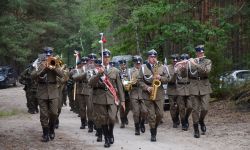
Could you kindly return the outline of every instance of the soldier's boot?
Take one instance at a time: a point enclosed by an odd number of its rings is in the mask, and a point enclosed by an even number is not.
[[[96,129],[97,135],[97,142],[102,142],[102,128],[98,128]]]
[[[205,121],[199,121],[200,126],[202,133],[200,134],[205,135],[206,131],[206,126],[204,122]]]
[[[135,135],[140,135],[140,127],[139,123],[135,123]]]
[[[180,126],[180,121],[178,116],[179,116],[177,113],[176,115],[173,119],[173,128],[178,128],[179,124]]]
[[[202,133],[200,134],[204,135],[206,131],[206,126],[204,122],[204,119],[208,111],[204,110],[202,110],[200,115],[199,122]]]
[[[151,135],[151,142],[156,142],[156,128],[152,128],[150,129]]]
[[[43,133],[42,140],[40,141],[44,142],[48,142],[49,140],[49,128],[48,127],[44,127],[43,129]]]
[[[59,127],[59,119],[57,118],[55,122],[55,129],[58,129]]]
[[[106,148],[110,147],[109,134],[108,125],[102,125],[102,128],[105,140],[104,147]]]
[[[124,122],[127,126],[129,122],[127,117],[128,116],[124,117]]]
[[[188,129],[188,126],[185,120],[185,119],[181,121],[182,126],[182,130],[185,131],[189,130]]]
[[[185,117],[185,121],[187,125],[187,128],[189,128],[189,117],[192,112],[192,109],[187,109]]]
[[[114,124],[109,124],[109,140],[110,144],[113,144],[114,142],[114,133],[113,135]]]
[[[91,133],[93,132],[93,128],[94,124],[93,121],[88,121],[88,132]]]
[[[121,119],[121,123],[120,128],[125,128],[125,118],[123,116]]]
[[[80,129],[85,129],[86,120],[85,119],[81,119],[81,124]]]
[[[54,131],[55,127],[55,124],[53,123],[49,123],[49,136],[52,141],[55,137],[55,133]]]
[[[140,122],[140,129],[142,133],[145,133],[145,120],[143,118]]]
[[[198,129],[198,124],[193,124],[194,130],[194,137],[196,138],[200,138],[199,127]]]

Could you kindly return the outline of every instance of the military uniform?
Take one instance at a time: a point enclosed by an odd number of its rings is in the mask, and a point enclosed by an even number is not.
[[[90,99],[90,95],[92,95],[92,90],[88,84],[88,80],[87,75],[88,71],[87,60],[89,58],[84,57],[83,59],[82,57],[82,63],[85,65],[82,67],[83,71],[81,73],[77,74],[74,75],[73,78],[75,80],[78,82],[80,82],[82,87],[78,90],[81,90],[81,97],[82,97],[79,102],[80,106],[80,112],[81,120],[82,124],[80,128],[83,129],[85,128],[86,121],[88,117],[88,122],[89,132],[93,132],[93,119],[92,104],[89,99]]]
[[[38,101],[36,97],[37,85],[36,81],[31,78],[31,73],[34,68],[31,64],[28,68],[27,68],[21,73],[19,82],[25,86],[24,88],[26,95],[27,102],[28,112],[32,114],[38,113]]]
[[[81,124],[80,129],[85,129],[85,125],[87,125],[86,108],[86,97],[82,94],[83,86],[87,84],[83,82],[85,81],[80,80],[77,78],[75,77],[77,77],[85,72],[85,66],[84,68],[82,64],[80,60],[77,64],[77,68],[76,68],[74,73],[73,76],[72,76],[76,84],[76,99],[75,97],[76,107],[80,108],[79,109],[79,113],[81,120]]]
[[[75,111],[74,95],[74,81],[72,77],[73,73],[74,70],[70,69],[72,70],[69,70],[69,78],[67,82],[67,93],[69,101],[69,106],[71,107],[70,111]]]
[[[147,109],[144,102],[142,95],[142,90],[139,86],[138,79],[140,67],[136,65],[141,65],[142,61],[142,58],[139,56],[134,56],[133,59],[134,64],[135,62],[135,66],[131,69],[130,73],[131,79],[129,84],[131,84],[132,88],[130,92],[129,92],[131,103],[131,108],[133,113],[133,117],[135,126],[135,135],[140,135],[140,130],[143,134],[145,131],[145,125],[144,125],[147,114]]]
[[[200,135],[198,125],[199,124],[200,124],[202,133],[205,134],[206,130],[206,127],[204,121],[206,115],[208,111],[209,100],[210,98],[210,93],[212,92],[211,85],[209,81],[208,76],[211,70],[212,63],[211,60],[204,57],[200,57],[202,58],[193,59],[194,63],[190,62],[190,68],[189,73],[190,83],[189,90],[190,94],[190,98],[192,102],[193,111],[192,114],[194,130],[194,137],[199,139]],[[196,54],[204,53],[204,46],[202,45],[198,45],[195,50],[196,50]]]
[[[128,124],[128,120],[127,116],[130,110],[130,97],[128,91],[127,92],[124,88],[125,98],[125,108],[126,106],[125,112],[121,106],[120,109],[120,116],[121,124],[120,128],[124,128],[126,123],[127,124]],[[119,63],[121,65],[120,72],[120,76],[122,80],[122,82],[125,82],[130,80],[129,73],[130,75],[130,69],[127,68],[126,64],[126,60],[120,60]],[[124,67],[124,69],[122,65],[126,66]]]
[[[192,111],[192,106],[189,97],[189,86],[190,82],[188,76],[188,67],[186,63],[184,62],[184,63],[182,62],[185,61],[187,61],[189,58],[188,54],[183,54],[182,53],[181,58],[182,61],[180,62],[178,63],[182,63],[181,66],[181,67],[176,66],[176,71],[177,77],[176,84],[177,98],[177,102],[179,109],[180,116],[181,118],[182,130],[187,131],[189,126],[189,124],[188,119]]]
[[[108,59],[110,59],[110,54],[112,53],[108,50],[104,50],[106,51],[103,51],[103,55],[106,62],[105,70],[104,72],[105,76],[103,76],[103,74],[98,72],[98,71],[94,72],[93,76],[89,79],[89,85],[94,88],[93,89],[93,98],[94,110],[96,118],[96,123],[102,125],[102,130],[105,137],[105,142],[104,146],[106,147],[110,147],[111,146],[109,145],[114,143],[114,137],[113,132],[114,124],[116,120],[117,103],[115,103],[115,98],[108,88],[104,83],[104,82],[107,78],[105,77],[108,77],[110,83],[106,83],[111,87],[112,84],[112,87],[116,90],[113,92],[117,93],[119,100],[124,103],[125,100],[124,95],[123,88],[119,73],[119,70],[115,68],[108,65]]]
[[[142,96],[143,98],[149,114],[148,119],[150,128],[151,136],[151,141],[156,141],[157,127],[159,124],[163,116],[163,108],[164,92],[163,85],[159,86],[156,95],[156,99],[154,100],[150,100],[150,94],[149,90],[152,90],[153,76],[160,76],[160,80],[161,84],[165,84],[166,83],[170,80],[169,76],[167,76],[166,70],[163,65],[159,65],[153,66],[150,62],[151,59],[155,59],[157,52],[154,50],[150,50],[148,53],[148,61],[145,65],[144,63],[140,69],[138,81],[139,79],[139,84],[143,91],[142,92]],[[156,73],[154,71],[158,70]]]
[[[168,82],[167,89],[167,93],[169,98],[170,108],[170,113],[173,123],[173,128],[177,128],[180,123],[179,116],[179,109],[177,104],[177,100],[176,83],[176,75],[174,71],[174,64],[171,64],[167,66],[168,71],[167,72],[171,78],[172,79]],[[175,54],[171,56],[173,60],[173,63],[177,62],[179,58],[178,59],[179,55],[177,54]]]
[[[43,130],[43,137],[42,141],[44,142],[48,142],[50,137],[51,140],[53,140],[55,136],[54,129],[54,125],[57,118],[58,110],[58,103],[59,93],[57,85],[57,77],[63,77],[64,75],[62,71],[57,68],[53,69],[50,69],[45,66],[43,61],[36,70],[34,70],[31,74],[32,78],[37,79],[38,84],[37,89],[37,96],[40,109],[40,120]],[[52,54],[52,48],[48,47],[47,46],[44,50],[47,56],[53,55]]]
[[[69,72],[66,67],[65,69],[64,66],[61,66],[61,68],[58,68],[64,73],[64,77],[62,78],[57,77],[57,81],[59,94],[58,103],[58,115],[57,119],[55,123],[55,128],[57,129],[59,126],[59,117],[61,113],[62,108],[64,101],[64,92],[66,84],[68,79]]]

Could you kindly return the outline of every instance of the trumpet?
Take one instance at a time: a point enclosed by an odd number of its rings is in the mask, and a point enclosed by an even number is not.
[[[48,57],[47,62],[47,66],[50,68],[55,68],[60,67],[64,64],[63,63],[59,56],[54,56],[56,57]]]

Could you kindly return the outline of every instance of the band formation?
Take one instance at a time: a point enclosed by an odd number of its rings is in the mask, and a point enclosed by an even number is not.
[[[55,138],[55,129],[59,128],[60,113],[63,105],[67,105],[66,101],[68,96],[70,106],[72,111],[78,114],[81,122],[80,129],[84,129],[88,126],[88,132],[90,133],[96,130],[97,142],[102,142],[104,136],[104,147],[109,147],[114,144],[115,138],[113,133],[115,123],[120,119],[120,128],[125,128],[128,123],[128,114],[130,110],[133,114],[133,117],[136,137],[146,132],[145,124],[149,126],[149,131],[151,134],[150,141],[156,142],[157,130],[161,123],[163,116],[163,105],[165,97],[163,85],[167,86],[167,94],[169,98],[170,106],[170,112],[173,123],[173,128],[177,128],[181,124],[181,129],[186,132],[189,128],[189,116],[192,114],[194,137],[199,138],[201,134],[206,134],[206,126],[204,121],[207,114],[211,89],[208,77],[211,70],[211,60],[206,58],[204,54],[204,45],[199,45],[195,48],[196,52],[196,58],[189,58],[189,54],[175,54],[171,55],[172,63],[168,65],[160,63],[157,59],[157,51],[153,49],[147,52],[147,60],[143,61],[142,57],[138,55],[133,56],[133,68],[128,68],[127,61],[123,59],[119,61],[119,67],[116,67],[111,61],[111,52],[107,49],[102,49],[99,59],[97,54],[91,53],[86,57],[81,57],[79,52],[75,51],[76,61],[76,65],[73,69],[63,63],[59,56],[53,56],[53,47],[45,47],[42,54],[21,74],[20,83],[25,85],[24,89],[26,93],[28,112],[33,114],[39,112],[38,105],[40,109],[40,120],[43,132],[42,141],[47,142]]]

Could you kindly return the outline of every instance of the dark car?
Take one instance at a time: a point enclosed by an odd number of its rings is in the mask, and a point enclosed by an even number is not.
[[[16,86],[17,82],[17,74],[15,70],[14,69],[14,68],[7,66],[0,66],[0,87],[8,87],[10,85]]]

